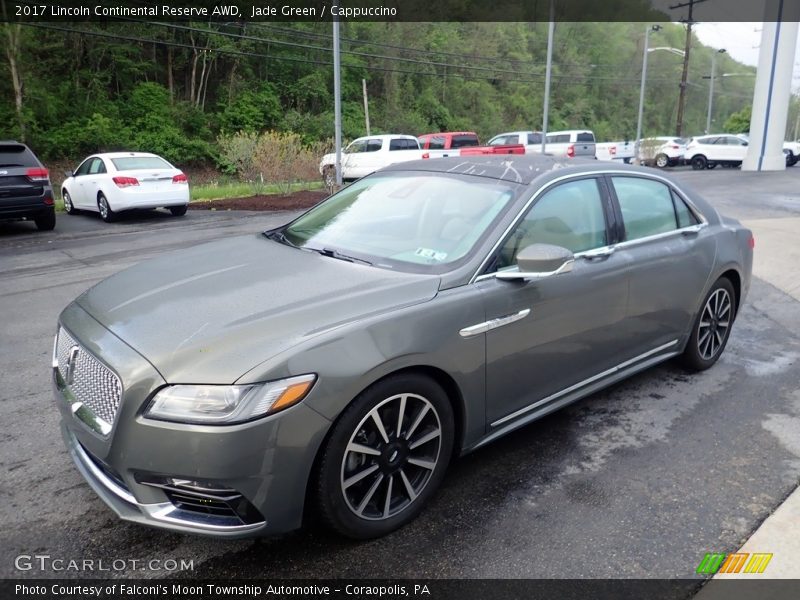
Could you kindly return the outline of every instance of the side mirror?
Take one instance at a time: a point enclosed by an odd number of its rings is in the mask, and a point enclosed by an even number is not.
[[[541,279],[571,271],[574,264],[574,254],[566,248],[548,244],[533,244],[522,249],[517,256],[518,271],[501,271],[495,274],[497,279],[506,280],[528,280]]]
[[[67,179],[68,178],[73,177],[73,171],[69,170],[68,170],[64,172],[64,173]]]

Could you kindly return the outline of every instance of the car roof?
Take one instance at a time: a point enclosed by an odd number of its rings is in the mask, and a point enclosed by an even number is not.
[[[548,131],[547,135],[563,134],[582,133],[591,133],[594,135],[593,131],[588,129],[575,129],[574,130],[570,130]]]
[[[352,141],[358,141],[372,139],[388,140],[401,138],[417,140],[416,136],[404,134],[382,134],[378,135],[361,136]]]
[[[542,133],[541,131],[531,130],[521,130],[519,131],[513,131],[509,132],[499,133],[493,136],[493,138],[501,136],[512,135],[525,135],[533,133]]]
[[[92,157],[95,157],[111,159],[119,158],[132,157],[150,157],[163,158],[155,154],[143,152],[113,152],[109,153],[101,153],[89,155]]]
[[[601,166],[595,159],[571,158],[537,154],[517,155],[504,154],[502,155],[482,155],[463,157],[450,157],[394,163],[381,170],[381,172],[394,171],[415,171],[437,173],[451,173],[477,176],[523,184],[528,184],[544,173],[568,167],[582,167],[587,171],[597,171]]]
[[[452,132],[448,131],[449,132],[439,132],[422,134],[418,137],[440,136],[467,135],[478,135],[474,132],[470,131],[456,131]]]

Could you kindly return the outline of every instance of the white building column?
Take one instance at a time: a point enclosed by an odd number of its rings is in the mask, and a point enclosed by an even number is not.
[[[784,138],[790,98],[792,77],[800,16],[799,3],[795,0],[768,0],[766,4],[753,102],[748,151],[741,170],[754,171],[776,171],[785,169],[785,159],[782,149]]]

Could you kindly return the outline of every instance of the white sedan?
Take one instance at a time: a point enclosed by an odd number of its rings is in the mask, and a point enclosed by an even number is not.
[[[188,180],[185,174],[162,158],[154,154],[137,152],[116,152],[89,156],[72,172],[68,172],[62,187],[62,196],[66,212],[70,215],[82,210],[99,212],[102,219],[107,222],[113,221],[121,211],[134,209],[168,208],[174,216],[185,215],[190,198]]]

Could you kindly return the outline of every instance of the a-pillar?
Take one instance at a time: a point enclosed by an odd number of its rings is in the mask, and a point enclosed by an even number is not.
[[[768,0],[766,4],[753,102],[748,151],[741,170],[754,171],[776,171],[785,169],[785,159],[783,147],[791,90],[792,77],[800,17],[800,3],[795,0]]]

